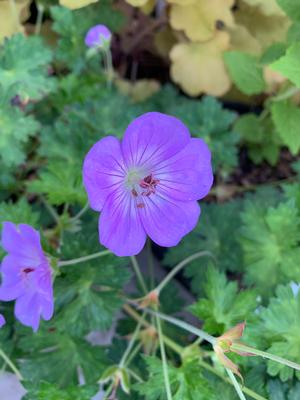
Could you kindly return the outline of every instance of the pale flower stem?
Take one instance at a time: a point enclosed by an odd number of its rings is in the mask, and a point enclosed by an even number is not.
[[[46,200],[42,195],[40,198],[45,207],[49,213],[53,218],[58,225],[60,218],[56,211]]]
[[[185,322],[175,318],[166,315],[159,312],[153,311],[149,309],[145,310],[150,314],[160,318],[161,319],[171,323],[186,330],[207,341],[213,345],[215,344],[216,340],[217,339],[207,333]]]
[[[104,250],[104,251],[99,252],[86,256],[85,256],[75,259],[63,261],[59,261],[58,263],[58,267],[62,267],[65,266],[78,264],[83,262],[101,257],[105,256],[112,253],[108,250]]]
[[[144,313],[136,326],[136,327],[132,336],[124,353],[119,364],[119,367],[122,368],[125,366],[126,362],[131,351],[137,338],[141,328],[145,313]]]
[[[274,361],[300,371],[300,365],[296,363],[283,358],[254,348],[238,343],[233,343],[232,345],[232,349],[235,350],[251,353],[253,355],[260,356],[267,359]]]
[[[154,290],[160,293],[160,292],[171,280],[178,272],[188,264],[196,259],[204,256],[213,257],[211,253],[208,251],[202,251],[194,254],[188,257],[182,261],[169,272],[169,273],[160,283]]]
[[[240,399],[241,400],[246,400],[246,397],[244,395],[240,385],[239,384],[236,378],[232,372],[232,371],[226,368],[226,370],[233,385]]]
[[[220,372],[212,366],[209,364],[201,360],[198,361],[200,365],[201,366],[217,376],[226,382],[232,385],[233,385],[233,383],[231,379],[227,378]],[[249,396],[256,400],[267,400],[266,398],[260,395],[248,388],[244,386],[243,385],[242,391]]]
[[[103,399],[106,400],[108,400],[108,396],[110,395],[113,389],[114,385],[113,381],[108,387],[105,392],[104,395]]]
[[[44,6],[41,4],[37,4],[37,18],[35,28],[35,35],[39,35],[41,31],[42,21],[44,13]]]
[[[22,375],[18,369],[10,359],[4,352],[1,348],[0,351],[0,356],[4,361],[11,369],[15,374],[19,380],[23,380],[23,376]]]
[[[154,280],[154,265],[153,256],[151,248],[151,239],[149,238],[147,238],[147,251],[148,265],[150,280],[150,285],[151,291],[153,288],[155,283]]]
[[[113,74],[114,74],[113,70],[112,57],[110,49],[108,48],[109,49],[104,49],[103,53],[104,55],[105,66],[107,78],[107,87],[110,89],[112,85]]]
[[[169,376],[167,361],[164,344],[162,331],[160,318],[159,317],[157,313],[156,318],[156,319],[158,334],[160,349],[161,354],[163,371],[165,386],[167,397],[168,400],[172,400],[172,395],[170,383]]]
[[[89,203],[86,203],[84,207],[72,218],[72,221],[76,221],[80,219],[83,214],[87,211],[88,211],[89,207]]]
[[[148,289],[147,288],[143,277],[141,273],[141,271],[139,265],[135,256],[131,256],[130,258],[131,258],[133,268],[139,283],[145,295],[148,293]]]

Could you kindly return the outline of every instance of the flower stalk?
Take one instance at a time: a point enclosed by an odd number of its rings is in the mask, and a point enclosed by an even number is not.
[[[64,260],[58,262],[58,267],[63,267],[65,266],[78,264],[83,262],[98,258],[105,256],[112,253],[108,250],[104,250],[104,251],[99,252],[86,256],[80,257],[75,259],[67,260],[64,261]]]

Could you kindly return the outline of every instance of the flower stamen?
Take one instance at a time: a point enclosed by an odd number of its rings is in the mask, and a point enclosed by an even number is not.
[[[142,189],[147,189],[141,193],[144,196],[150,196],[151,194],[155,194],[156,190],[156,187],[160,181],[158,179],[154,178],[152,174],[150,174],[141,180],[139,184]]]

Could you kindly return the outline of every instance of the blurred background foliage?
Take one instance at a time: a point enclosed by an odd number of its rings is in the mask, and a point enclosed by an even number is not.
[[[155,110],[177,116],[188,126],[193,136],[203,138],[212,150],[215,185],[203,206],[199,225],[178,246],[167,251],[155,248],[157,258],[168,268],[198,250],[209,250],[217,260],[214,267],[207,260],[193,261],[178,279],[194,295],[195,303],[189,309],[212,335],[218,335],[244,319],[248,322],[245,339],[250,344],[300,363],[300,296],[299,292],[300,266],[300,7],[297,0],[98,0],[64,0],[58,1],[0,0],[0,219],[31,224],[42,231],[43,245],[49,254],[66,259],[98,252],[97,217],[91,210],[77,217],[87,201],[81,178],[82,161],[90,146],[105,135],[112,134],[121,137],[129,122],[142,113]],[[123,304],[122,289],[131,276],[126,268],[127,260],[108,255],[99,263],[92,261],[73,268],[65,267],[55,282],[56,313],[54,319],[43,324],[37,336],[11,319],[11,304],[1,304],[0,308],[10,322],[0,332],[0,343],[22,369],[30,399],[89,399],[97,390],[96,383],[104,370],[118,361],[125,347],[125,336],[132,331],[133,323],[124,317],[118,322],[113,346],[92,346],[85,338],[90,331],[110,329]],[[169,354],[174,400],[215,400],[217,393],[222,393],[222,400],[232,400],[235,396],[230,387],[194,361],[180,363],[174,354]],[[261,360],[239,358],[246,385],[271,400],[295,400],[300,398],[299,376],[288,368],[269,362],[262,365]],[[136,356],[132,368],[148,381],[144,384],[135,384],[130,396],[119,390],[120,399],[164,399],[161,365],[154,353],[145,357]],[[112,88],[107,87],[100,53],[89,58],[83,38],[90,27],[100,23],[107,25],[114,33],[112,44],[114,75]],[[180,310],[184,301],[173,287],[162,301],[162,307],[171,314]],[[183,345],[189,344],[189,338],[164,326]],[[86,385],[77,390],[78,364],[83,372]],[[206,350],[198,356],[203,360],[209,356]]]

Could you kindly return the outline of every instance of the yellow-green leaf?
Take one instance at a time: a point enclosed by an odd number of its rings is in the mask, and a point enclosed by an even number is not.
[[[225,32],[218,32],[214,39],[203,43],[180,43],[174,46],[170,54],[171,62],[172,60],[171,73],[172,79],[187,93],[192,96],[197,96],[202,93],[206,93],[216,96],[220,96],[226,93],[230,89],[231,82],[225,68],[222,56],[223,51],[227,49],[229,45],[229,35]]]

